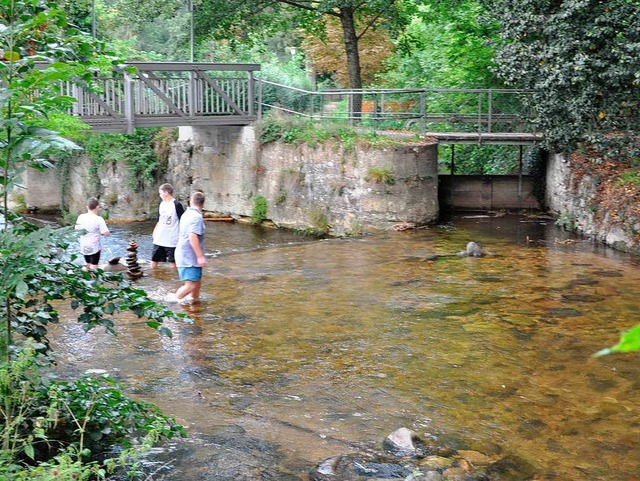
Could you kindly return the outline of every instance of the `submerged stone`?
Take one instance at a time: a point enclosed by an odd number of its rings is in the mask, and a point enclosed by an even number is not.
[[[512,481],[530,481],[536,473],[536,468],[528,461],[516,455],[509,455],[496,462],[488,466],[482,470],[487,480]]]
[[[595,295],[587,294],[565,294],[561,296],[562,301],[569,302],[586,302],[584,303],[600,302],[604,300],[604,297]]]
[[[574,317],[581,316],[582,312],[573,308],[555,308],[548,311],[548,315],[556,317]]]
[[[416,447],[413,442],[414,432],[408,429],[409,428],[402,427],[387,436],[383,442],[383,448],[394,455],[399,457],[408,456],[416,455]]]

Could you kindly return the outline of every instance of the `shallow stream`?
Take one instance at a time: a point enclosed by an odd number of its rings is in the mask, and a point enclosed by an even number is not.
[[[318,463],[332,456],[380,446],[387,435],[402,426],[442,438],[454,438],[483,453],[512,453],[536,466],[536,480],[627,481],[640,479],[640,356],[632,354],[592,358],[593,353],[616,342],[620,332],[640,322],[640,260],[566,235],[549,221],[507,215],[501,217],[470,216],[429,228],[350,239],[316,240],[280,231],[228,223],[208,222],[206,238],[207,265],[201,305],[172,307],[189,314],[195,324],[172,323],[173,339],[162,338],[138,319],[122,317],[116,338],[99,331],[85,333],[70,317],[51,331],[64,371],[76,373],[93,368],[107,369],[137,398],[156,403],[186,426],[190,438],[170,443],[157,453],[157,480],[304,480]],[[131,238],[140,243],[139,258],[149,259],[152,223],[114,224],[102,259],[126,254],[125,247]],[[174,272],[166,265],[136,282],[158,300],[180,285]],[[454,256],[473,239],[491,254],[472,258]]]

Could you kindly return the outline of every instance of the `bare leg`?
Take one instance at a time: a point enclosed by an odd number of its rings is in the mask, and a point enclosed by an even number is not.
[[[182,299],[186,296],[190,294],[196,289],[196,285],[197,283],[190,281],[185,281],[185,284],[179,288],[176,292],[176,296],[178,300]]]
[[[157,267],[158,263],[154,261],[151,261],[150,266],[151,269],[155,269]]]
[[[202,285],[202,281],[200,280],[194,283],[195,285],[193,290],[191,293],[192,299],[193,297],[194,302],[198,302],[199,301],[201,285]]]

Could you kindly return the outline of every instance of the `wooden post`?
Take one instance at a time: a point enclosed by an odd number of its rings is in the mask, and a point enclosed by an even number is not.
[[[192,118],[196,116],[198,109],[198,99],[196,83],[196,72],[192,69],[189,73],[188,96],[188,100],[187,104],[188,112],[189,117]]]

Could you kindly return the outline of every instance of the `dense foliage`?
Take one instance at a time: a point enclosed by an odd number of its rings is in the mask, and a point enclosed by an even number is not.
[[[510,85],[533,90],[531,105],[535,112],[535,121],[544,133],[546,146],[555,151],[572,151],[579,142],[589,142],[610,156],[637,156],[640,151],[638,135],[640,100],[640,57],[637,52],[640,41],[640,3],[636,0],[574,0],[559,2],[544,0],[503,0],[490,3],[501,25],[501,38],[496,55],[497,72]]]
[[[49,325],[59,321],[58,305],[67,301],[73,310],[80,310],[78,320],[86,330],[101,326],[111,333],[115,330],[115,316],[125,310],[147,319],[148,325],[170,335],[162,321],[177,318],[173,312],[149,300],[144,291],[137,289],[118,275],[81,271],[75,254],[65,254],[78,234],[68,229],[37,228],[8,209],[8,192],[20,188],[20,174],[27,168],[47,169],[52,153],[79,148],[56,132],[42,127],[48,115],[68,109],[71,100],[56,91],[61,82],[76,82],[88,86],[100,64],[112,66],[112,61],[90,37],[69,24],[55,1],[0,0],[0,150],[0,192],[2,196],[2,224],[0,232],[0,275],[3,293],[0,309],[0,443],[0,479],[33,480],[103,478],[108,469],[130,465],[137,452],[154,441],[185,432],[172,419],[161,414],[155,407],[129,399],[109,379],[49,382],[45,375],[50,361]],[[90,439],[103,441],[101,448],[116,441],[124,445],[138,439],[144,444],[124,450],[122,456],[107,463],[97,462]]]
[[[481,2],[474,0],[463,0],[456,2],[454,9],[449,2],[434,1],[416,2],[415,8],[404,10],[406,27],[395,36],[396,53],[388,63],[386,73],[380,76],[381,85],[403,88],[413,88],[417,86],[443,88],[479,88],[502,87],[502,83],[491,70],[493,63],[493,49],[488,41],[498,38],[498,25]]]

